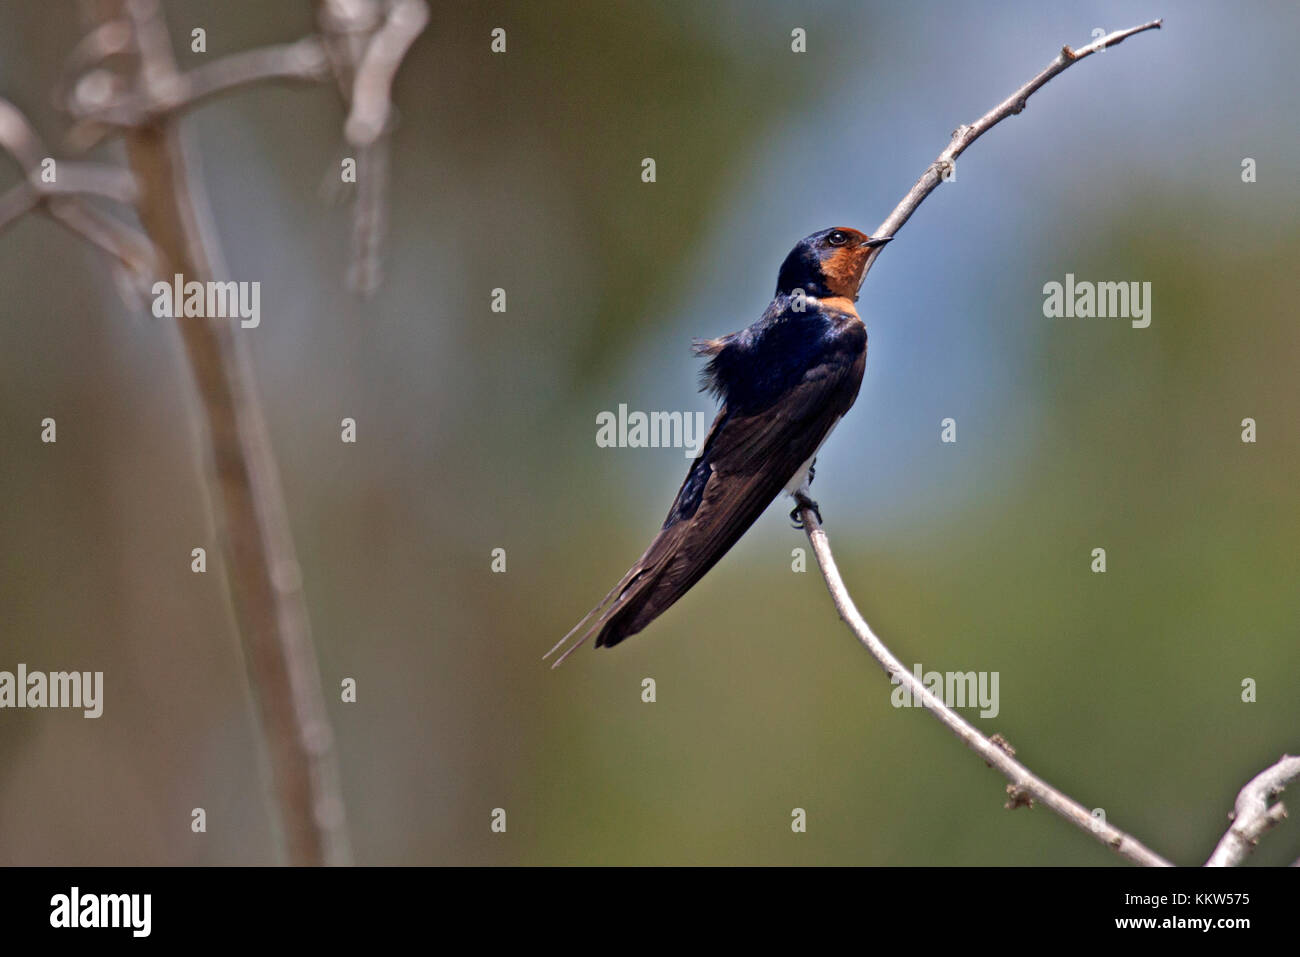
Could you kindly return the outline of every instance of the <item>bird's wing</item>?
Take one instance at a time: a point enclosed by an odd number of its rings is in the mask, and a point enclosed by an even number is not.
[[[834,423],[853,404],[862,378],[865,356],[861,353],[853,363],[822,364],[809,370],[795,387],[766,409],[750,415],[736,416],[724,408],[716,419],[700,457],[694,462],[662,530],[639,560],[609,594],[579,624],[575,632],[599,612],[576,643],[557,661],[557,665],[599,628],[597,646],[612,645],[643,629],[694,585],[742,536],[819,446]]]

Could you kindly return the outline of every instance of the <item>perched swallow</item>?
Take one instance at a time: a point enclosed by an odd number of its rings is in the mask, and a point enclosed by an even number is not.
[[[781,265],[775,296],[761,317],[746,329],[720,338],[694,341],[695,355],[711,357],[702,375],[702,388],[716,394],[722,404],[699,456],[695,458],[656,538],[615,587],[544,657],[548,657],[586,625],[581,637],[554,662],[557,667],[597,629],[596,647],[612,646],[639,632],[672,605],[712,568],[784,489],[799,503],[790,516],[796,520],[801,507],[818,508],[808,496],[817,450],[856,400],[864,370],[868,334],[854,307],[869,252],[893,237],[874,238],[843,226],[817,232],[798,243]]]

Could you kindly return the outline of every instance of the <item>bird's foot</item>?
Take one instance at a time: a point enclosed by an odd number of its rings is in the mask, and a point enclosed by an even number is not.
[[[801,530],[805,527],[801,517],[801,512],[805,509],[810,509],[816,517],[818,523],[822,524],[823,520],[817,503],[802,493],[796,493],[795,498],[797,504],[790,514],[794,529]]]

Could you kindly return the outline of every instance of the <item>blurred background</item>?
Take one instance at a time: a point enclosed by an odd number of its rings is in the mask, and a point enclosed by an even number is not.
[[[978,118],[1070,44],[1164,15],[1166,25],[1074,67],[974,146],[881,257],[862,291],[871,349],[859,402],[820,455],[815,488],[842,571],[864,615],[906,664],[1000,673],[1000,714],[974,723],[1006,737],[1033,770],[1179,864],[1203,862],[1222,833],[1239,787],[1300,742],[1298,329],[1299,9],[1294,3],[645,3],[574,0],[557,3],[439,3],[399,76],[384,284],[368,301],[347,292],[350,210],[334,202],[343,115],[332,87],[258,87],[210,104],[188,120],[232,278],[262,282],[262,324],[247,335],[281,468],[335,732],[355,857],[362,864],[1120,864],[1118,857],[1042,809],[1004,811],[1004,782],[922,711],[892,708],[888,680],[837,619],[817,570],[792,572],[792,549],[807,547],[779,501],[709,576],[649,630],[611,651],[584,649],[553,673],[539,658],[625,571],[659,527],[686,468],[681,449],[598,449],[596,413],[619,408],[713,412],[688,341],[745,327],[768,303],[780,261],[801,236],[834,224],[874,230],[962,123]],[[0,711],[0,864],[270,864],[277,859],[255,725],[200,475],[190,382],[173,325],[123,305],[104,258],[45,218],[31,215],[0,236],[0,669],[103,670],[105,713]],[[54,144],[66,127],[49,94],[79,33],[72,3],[0,7],[0,88]],[[182,42],[195,25],[207,29],[209,58],[311,33],[310,3],[165,3],[181,64],[201,62]],[[1152,283],[1152,322],[1044,318],[1042,286],[1065,278]],[[1300,854],[1300,826],[1291,820],[1267,837],[1251,861],[1284,865]],[[190,548],[209,548],[209,574],[190,573]],[[57,418],[58,444],[38,441],[43,417]],[[489,53],[491,28],[507,29],[507,54]],[[339,442],[342,417],[357,419],[357,444]],[[957,420],[958,443],[939,442],[942,418]],[[207,809],[208,833],[190,833],[193,807]],[[357,679],[356,704],[337,700],[345,677]],[[1241,442],[1242,418],[1258,421],[1258,443]],[[1107,573],[1089,571],[1094,547],[1107,549]],[[807,809],[807,834],[791,833],[794,807]],[[790,52],[793,28],[807,30],[807,53]],[[657,183],[641,182],[642,158],[656,159]],[[507,833],[489,830],[493,808],[507,811]],[[1242,183],[1244,158],[1256,160],[1258,182]]]

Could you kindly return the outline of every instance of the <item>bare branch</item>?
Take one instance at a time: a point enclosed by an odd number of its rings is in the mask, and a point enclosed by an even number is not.
[[[44,211],[53,219],[114,258],[135,281],[142,281],[150,275],[155,265],[155,256],[150,240],[133,227],[101,212],[92,206],[62,199],[50,199],[44,206]]]
[[[51,199],[41,207],[50,217],[113,258],[139,281],[146,278],[154,263],[152,247],[147,238],[136,229],[102,213],[91,206],[61,199]]]
[[[41,139],[22,112],[8,100],[0,98],[0,150],[10,153],[25,174],[38,166],[46,154]]]
[[[317,19],[340,91],[345,101],[351,97],[356,69],[364,54],[367,40],[381,24],[383,16],[380,4],[374,0],[315,0]]]
[[[166,31],[154,25],[156,0],[119,0],[129,15],[118,18],[112,13],[75,50],[74,65],[89,70],[74,81],[72,71],[65,72],[63,102],[75,121],[64,142],[71,150],[85,151],[109,135],[174,121],[184,112],[211,99],[249,85],[270,81],[319,81],[333,74],[349,113],[343,131],[354,152],[357,185],[352,234],[353,255],[347,282],[362,294],[374,291],[380,280],[379,255],[386,222],[386,197],[389,169],[388,136],[393,126],[392,83],[406,54],[429,20],[426,0],[317,0],[320,34],[294,43],[230,55],[183,74],[177,71]],[[140,82],[128,88],[99,64],[115,55],[133,55],[140,65]],[[18,197],[0,209],[12,219],[32,208]]]
[[[373,293],[378,287],[382,278],[380,258],[387,221],[386,195],[388,179],[389,153],[387,139],[382,139],[375,143],[357,148],[357,193],[353,213],[352,254],[347,277],[348,287],[364,296]]]
[[[246,86],[267,82],[320,82],[328,77],[327,62],[321,41],[315,37],[308,37],[296,42],[232,54],[195,69],[185,75],[185,108],[190,108],[206,100]]]
[[[25,170],[27,181],[10,190],[10,194],[25,194],[27,209],[50,197],[93,196],[128,205],[133,204],[137,197],[135,181],[130,173],[116,167],[70,160],[57,160],[55,180],[47,181],[42,177],[41,163],[50,157],[36,153],[30,156],[24,146],[18,145],[22,161],[33,160]],[[9,205],[24,205],[15,198],[7,198]]]
[[[60,77],[53,90],[53,99],[56,105],[66,106],[74,95],[75,86],[87,73],[91,72],[108,58],[133,51],[134,36],[129,20],[123,18],[103,22],[94,27],[78,42],[64,62]]]
[[[9,152],[23,168],[27,179],[0,196],[0,233],[29,212],[39,209],[114,257],[132,273],[139,274],[151,259],[148,241],[131,227],[98,213],[90,206],[77,201],[78,197],[95,196],[126,204],[133,204],[137,197],[136,183],[131,173],[112,167],[66,160],[59,161],[55,180],[47,183],[41,175],[40,165],[46,158],[44,144],[22,112],[6,100],[0,98],[0,147]]]
[[[36,191],[46,196],[95,196],[126,205],[134,204],[137,198],[136,182],[130,172],[114,167],[59,159],[57,166],[57,178],[51,182],[44,182],[34,175],[29,175],[29,182]]]
[[[999,740],[989,740],[941,701],[896,659],[870,628],[856,608],[840,576],[826,536],[809,501],[799,499],[800,515],[837,611],[857,638],[888,674],[941,721],[955,735],[1008,779],[1009,808],[1023,806],[1036,800],[1134,863],[1150,866],[1171,866],[1168,862],[1128,834],[1095,817],[1087,809],[1041,779],[1012,757],[1012,750]],[[1160,20],[1110,34],[1075,52],[1066,46],[1049,66],[975,123],[958,129],[945,149],[873,235],[891,238],[943,179],[957,157],[982,134],[1007,117],[1022,111],[1030,95],[1073,63],[1096,52],[1122,42],[1126,37],[1161,26]],[[867,263],[868,270],[883,246],[871,250]]]
[[[195,108],[214,98],[254,85],[269,82],[319,82],[330,76],[324,46],[317,37],[308,37],[295,42],[227,55],[184,74],[160,81],[138,92],[103,103],[98,96],[82,97],[74,94],[67,103],[68,110],[79,120],[68,134],[68,142],[79,150],[100,142],[107,133],[145,124]]]
[[[388,135],[392,127],[391,88],[396,72],[410,47],[429,21],[425,0],[393,0],[387,6],[386,16],[380,17],[380,5],[372,0],[318,0],[318,21],[340,93],[350,111],[344,127],[345,139],[354,147],[358,187],[353,216],[353,255],[348,280],[351,288],[365,295],[375,290],[380,280],[379,255],[384,231],[389,160]]]
[[[0,196],[0,233],[29,211],[41,210],[108,253],[135,273],[151,258],[148,254],[149,243],[138,231],[124,223],[103,215],[88,204],[77,202],[75,197],[98,196],[129,204],[134,202],[136,195],[135,181],[129,174],[112,168],[62,161],[58,182],[42,183],[35,174]]]
[[[1023,111],[1030,96],[1054,77],[1080,60],[1100,51],[1117,45],[1130,36],[1161,27],[1163,20],[1155,20],[1144,24],[1109,34],[1075,51],[1067,45],[1046,68],[997,106],[972,124],[960,127],[954,133],[948,146],[930,166],[889,216],[872,235],[879,238],[894,236],[924,200],[951,172],[955,161],[975,140],[1004,119]],[[863,279],[885,246],[870,250],[863,272]]]
[[[1233,824],[1225,834],[1206,863],[1207,867],[1235,866],[1243,862],[1266,831],[1288,816],[1285,807],[1281,802],[1271,803],[1293,781],[1300,777],[1300,757],[1284,755],[1276,764],[1257,775],[1239,792],[1232,815]]]
[[[986,737],[938,698],[910,671],[901,663],[875,634],[857,609],[838,571],[825,531],[817,520],[810,503],[800,501],[800,516],[834,604],[841,618],[890,678],[900,684],[960,740],[1008,779],[1008,807],[1024,806],[1031,800],[1039,802],[1064,819],[1134,863],[1146,866],[1171,866],[1170,862],[1149,849],[1136,839],[1105,821],[1095,817],[1084,807],[1038,777],[1009,753],[1009,749]]]
[[[244,337],[228,323],[183,319],[178,326],[193,375],[210,445],[208,477],[223,548],[224,567],[233,602],[247,670],[264,737],[288,860],[295,864],[346,863],[349,858],[343,806],[328,719],[287,512]],[[160,273],[203,282],[215,280],[224,271],[216,244],[211,240],[210,213],[192,157],[186,155],[177,119],[170,115],[126,131],[127,156],[140,188],[139,215],[158,252]],[[176,85],[176,71],[166,30],[156,0],[122,0],[135,32],[140,84],[146,96],[157,101]]]
[[[352,89],[351,108],[344,130],[347,140],[357,146],[370,146],[388,129],[391,110],[391,87],[397,71],[411,45],[423,30],[428,20],[428,9],[423,0],[395,0],[384,23],[375,33],[368,44],[357,69]]]

